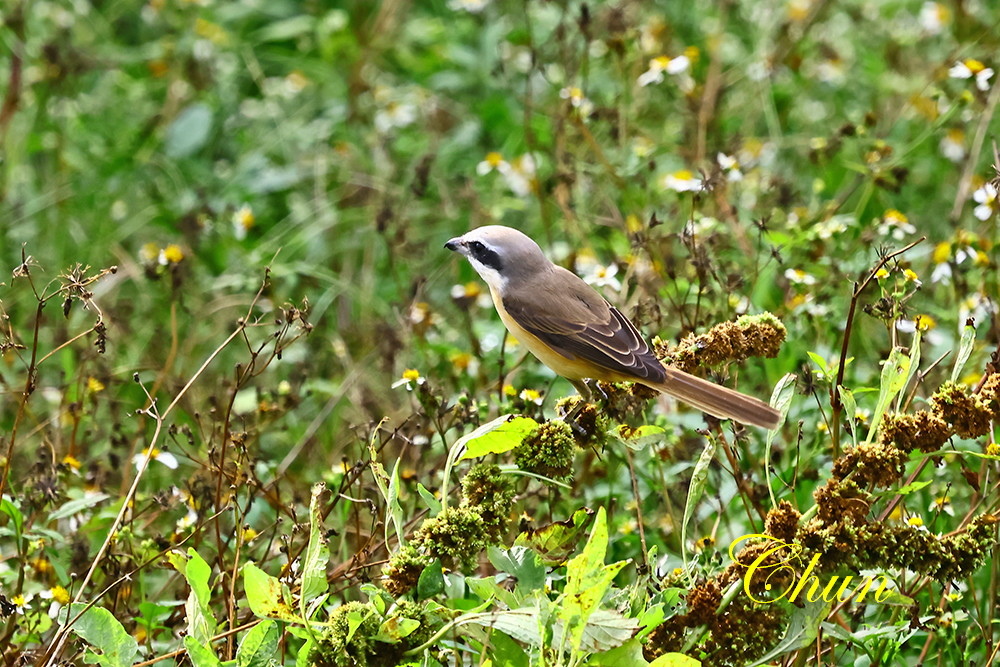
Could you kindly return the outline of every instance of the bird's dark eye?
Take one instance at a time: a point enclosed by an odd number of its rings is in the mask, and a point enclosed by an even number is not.
[[[473,240],[468,243],[468,247],[472,258],[474,258],[480,263],[497,271],[502,271],[502,263],[497,252],[479,241]]]

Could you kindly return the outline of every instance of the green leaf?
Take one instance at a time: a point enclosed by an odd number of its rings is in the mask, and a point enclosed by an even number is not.
[[[567,563],[566,577],[567,581],[564,591],[557,602],[558,618],[562,623],[562,632],[569,632],[570,646],[573,651],[589,651],[601,650],[602,641],[613,641],[621,636],[621,641],[604,647],[611,648],[630,638],[637,625],[636,619],[623,619],[628,628],[627,636],[623,637],[624,628],[617,625],[619,619],[613,620],[605,615],[594,617],[616,574],[630,561],[621,561],[608,565],[604,564],[609,539],[605,509],[600,507],[591,534],[582,552]],[[587,630],[593,616],[598,626],[594,634],[589,634]]]
[[[515,540],[515,546],[528,546],[539,555],[544,564],[552,566],[563,564],[573,552],[579,539],[595,512],[588,508],[581,508],[573,513],[572,518],[562,521],[553,523],[520,533]]]
[[[240,642],[237,649],[236,660],[237,667],[268,667],[276,655],[280,636],[277,624],[271,620],[264,620],[249,630]]]
[[[957,355],[951,377],[952,382],[958,382],[963,369],[972,353],[975,342],[976,330],[974,326],[967,323],[963,328],[962,334]]]
[[[844,410],[844,415],[850,425],[850,432],[854,446],[858,444],[857,431],[857,403],[853,392],[848,388],[842,385],[837,387]]]
[[[243,566],[244,587],[248,603],[254,614],[260,618],[273,618],[281,620],[289,620],[296,619],[292,609],[285,599],[283,586],[278,579],[269,575],[252,563],[248,563]]]
[[[436,499],[433,494],[421,483],[417,482],[417,489],[418,493],[428,508],[432,517],[437,515],[441,512],[442,508],[441,502]]]
[[[399,501],[400,478],[399,471],[402,459],[398,458],[394,466],[387,488],[387,516],[385,524],[385,538],[387,545],[389,541],[389,528],[395,528],[397,543],[401,548],[405,543],[405,520],[404,513]]]
[[[57,520],[67,518],[77,514],[106,500],[112,496],[102,493],[84,496],[84,497],[66,502],[49,515],[49,520]]]
[[[644,657],[642,644],[638,637],[629,640],[619,646],[592,656],[586,663],[588,667],[648,667],[649,663]]]
[[[86,610],[86,604],[74,603],[70,605],[71,617],[84,612],[69,629],[101,653],[93,655],[95,662],[106,667],[131,667],[139,650],[138,644],[134,637],[127,633],[119,620],[109,611],[101,607],[91,607]]]
[[[639,451],[648,447],[662,442],[665,436],[666,430],[661,427],[653,425],[643,425],[634,429],[622,425],[611,431],[611,435],[619,442],[635,451]]]
[[[810,351],[806,351],[807,355],[819,369],[822,375],[828,380],[832,378],[831,373],[831,369],[823,357]]]
[[[706,488],[709,469],[715,457],[718,445],[714,439],[709,438],[694,468],[689,486],[681,527],[681,537],[682,551],[684,555],[686,564],[687,542],[687,531],[690,520]]]
[[[465,451],[458,460],[474,459],[490,454],[497,454],[506,452],[519,445],[524,438],[538,427],[538,422],[528,417],[509,415],[505,415],[481,426],[457,441],[455,447],[465,447]]]
[[[772,392],[770,403],[780,414],[779,422],[777,426],[767,432],[765,444],[765,461],[771,461],[771,448],[781,426],[787,417],[796,385],[796,376],[792,374],[785,374],[778,382]],[[766,481],[772,507],[777,505],[771,481],[771,466],[764,466]]]
[[[402,616],[393,616],[383,622],[380,626],[378,631],[373,638],[379,641],[393,644],[398,643],[404,638],[411,634],[421,626],[419,621]]]
[[[520,593],[524,595],[532,591],[540,590],[544,587],[546,576],[546,568],[540,557],[535,551],[523,546],[513,546],[508,551],[495,546],[490,546],[487,553],[490,562],[498,571],[506,573],[514,577]]]
[[[173,158],[179,158],[191,155],[203,147],[207,141],[211,131],[213,122],[213,111],[204,103],[194,103],[185,108],[180,113],[167,128],[164,143],[164,149],[167,155]]]
[[[188,553],[189,557],[182,572],[191,588],[185,607],[188,620],[188,635],[193,637],[204,645],[208,645],[216,630],[217,624],[211,608],[211,592],[209,588],[209,581],[211,574],[211,568],[207,563],[193,548],[189,548]]]
[[[16,504],[5,495],[0,500],[0,511],[10,517],[14,527],[14,534],[16,538],[20,538],[23,531],[23,515]]]
[[[470,623],[495,629],[506,634],[515,640],[536,647],[541,645],[541,636],[539,632],[539,618],[540,610],[536,608],[521,608],[519,609],[469,615],[459,619],[459,623]]]
[[[761,665],[770,661],[774,658],[809,645],[814,641],[818,633],[820,625],[829,613],[833,603],[820,600],[816,602],[807,602],[801,607],[793,607],[792,615],[785,634],[780,642],[764,656],[755,661],[751,665]]]
[[[428,599],[437,595],[443,592],[445,588],[445,584],[442,564],[439,559],[435,561],[423,569],[418,578],[417,587],[417,598],[420,600]]]
[[[314,485],[311,492],[310,509],[310,528],[309,541],[301,562],[301,594],[300,598],[304,617],[306,617],[305,606],[314,598],[326,592],[328,588],[327,575],[326,569],[330,559],[330,552],[324,532],[321,501],[325,491],[325,485],[321,482]]]
[[[309,14],[299,14],[289,18],[268,23],[254,34],[253,38],[258,42],[281,41],[287,41],[313,32],[317,20]]]
[[[884,362],[880,378],[879,397],[872,417],[871,426],[866,440],[866,444],[870,443],[881,425],[882,417],[891,402],[902,389],[909,376],[910,358],[901,352],[898,347],[894,347],[891,351],[888,359]]]
[[[204,645],[194,637],[189,635],[184,638],[184,646],[193,667],[220,667],[222,663],[211,648]]]
[[[903,384],[903,390],[909,385],[911,380],[918,370],[921,356],[921,347],[922,331],[918,328],[914,333],[913,343],[910,346],[909,360],[910,358],[910,366]],[[896,403],[896,411],[902,410],[902,403],[904,396],[901,390]]]
[[[627,617],[615,610],[603,609],[596,609],[589,614],[579,633],[579,645],[573,645],[575,649],[589,653],[594,653],[609,650],[620,646],[635,636],[638,630],[638,619]],[[557,625],[554,639],[554,643],[558,642],[560,626]]]
[[[650,667],[699,667],[703,664],[699,660],[680,653],[667,653],[656,658],[650,665]]]

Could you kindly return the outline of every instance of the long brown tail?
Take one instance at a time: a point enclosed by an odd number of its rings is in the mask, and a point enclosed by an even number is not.
[[[740,422],[769,429],[777,428],[781,414],[765,402],[679,370],[667,367],[666,372],[666,380],[661,384],[649,385],[653,388],[676,398],[720,419],[733,419]]]

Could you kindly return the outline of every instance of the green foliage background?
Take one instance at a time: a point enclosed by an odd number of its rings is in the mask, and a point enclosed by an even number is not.
[[[765,465],[784,481],[777,493],[805,511],[853,428],[866,434],[883,361],[895,345],[907,347],[917,314],[927,327],[916,405],[949,377],[964,323],[976,319],[976,341],[960,379],[978,383],[997,345],[997,204],[988,197],[1000,85],[949,74],[958,61],[1000,68],[1000,14],[988,2],[826,1],[683,3],[491,2],[385,2],[12,0],[0,8],[0,265],[11,271],[4,280],[0,420],[5,491],[30,519],[31,540],[14,540],[10,525],[0,543],[3,595],[28,605],[3,621],[3,637],[41,657],[55,630],[38,596],[56,586],[72,589],[94,558],[157,424],[146,391],[161,411],[180,395],[158,446],[181,459],[177,470],[154,464],[140,486],[134,514],[96,575],[106,585],[143,564],[130,588],[116,584],[101,603],[125,620],[150,658],[177,648],[167,630],[180,621],[155,605],[183,596],[181,579],[156,565],[157,554],[183,542],[203,553],[229,592],[237,565],[247,559],[278,568],[302,541],[281,522],[304,522],[310,483],[323,479],[338,492],[329,508],[336,600],[352,598],[388,553],[378,541],[385,510],[367,469],[371,436],[386,467],[400,459],[408,517],[418,519],[417,483],[438,489],[447,447],[463,432],[505,411],[552,417],[555,401],[573,390],[509,342],[469,266],[441,249],[445,240],[481,223],[512,225],[535,237],[556,261],[602,282],[601,291],[649,334],[671,342],[746,312],[773,311],[789,330],[779,357],[714,370],[725,383],[765,398],[784,373],[798,374],[798,390],[769,462],[757,431],[733,441],[735,456],[712,470],[707,498],[695,509],[696,536],[717,541],[696,557],[706,573],[718,568],[730,540],[761,527],[749,508],[766,502]],[[642,560],[633,504],[644,509],[645,535],[671,570],[691,548],[678,534],[688,480],[703,444],[701,415],[667,406],[646,416],[667,429],[664,441],[639,453],[637,502],[623,452],[579,453],[573,491],[521,490],[521,509],[536,523],[564,519],[582,505],[608,507],[613,558]],[[953,457],[923,474],[932,483],[905,498],[902,520],[915,515],[941,534],[997,509],[995,460]],[[987,640],[975,649],[953,626],[922,630],[902,654],[986,661],[992,652],[996,566],[991,563],[964,589],[963,624]],[[882,255],[922,238],[859,296],[844,384],[857,394],[859,413],[831,423],[830,381],[808,352],[837,368],[853,291]],[[638,81],[657,56],[689,57],[690,67],[647,87]],[[920,615],[951,615],[946,589],[923,586]],[[71,523],[50,513],[93,492],[109,495]],[[849,625],[854,630],[902,623],[896,613],[869,609]],[[843,661],[870,650],[858,638],[826,644]],[[663,178],[686,171],[706,187],[678,193]],[[236,626],[237,609],[217,598],[217,616]],[[421,386],[394,385],[408,368],[419,371]],[[241,321],[247,328],[198,372]],[[985,452],[992,436],[951,445]],[[243,524],[258,535],[236,555]],[[489,154],[504,165],[484,174]]]

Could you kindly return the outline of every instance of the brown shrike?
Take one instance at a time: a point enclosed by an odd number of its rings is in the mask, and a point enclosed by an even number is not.
[[[487,284],[498,314],[509,332],[550,369],[571,381],[584,397],[591,395],[584,379],[612,382],[629,381],[641,384],[674,397],[718,418],[729,418],[744,423],[772,429],[779,424],[779,413],[765,402],[673,368],[665,367],[656,357],[631,321],[575,274],[550,262],[532,239],[519,231],[508,227],[492,225],[478,228],[448,241],[444,247],[464,255]]]

